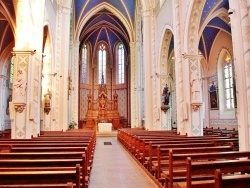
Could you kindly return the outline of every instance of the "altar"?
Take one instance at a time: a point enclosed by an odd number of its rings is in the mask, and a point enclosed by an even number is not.
[[[98,123],[98,132],[112,132],[112,123]]]
[[[88,109],[87,110],[86,117],[85,117],[79,121],[79,124],[81,128],[88,128],[96,130],[99,130],[99,132],[111,132],[112,130],[116,130],[122,127],[124,121],[124,117],[121,117],[118,110],[118,95],[115,90],[110,93],[110,95],[108,95],[108,90],[106,84],[101,83],[99,86],[97,95],[92,94],[94,93],[89,93],[87,96],[88,106],[87,104]],[[96,100],[93,100],[94,96],[98,96]]]

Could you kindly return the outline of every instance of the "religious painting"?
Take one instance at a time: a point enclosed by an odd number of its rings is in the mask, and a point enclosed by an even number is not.
[[[218,93],[218,88],[214,81],[210,84],[209,88],[210,104],[210,108],[211,110],[215,110],[219,108]]]

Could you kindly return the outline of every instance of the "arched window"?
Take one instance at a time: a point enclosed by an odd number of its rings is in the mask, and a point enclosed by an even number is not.
[[[99,47],[98,56],[98,60],[99,72],[98,76],[99,76],[98,82],[99,84],[106,83],[106,67],[107,53],[105,45],[101,44]]]
[[[125,59],[124,50],[124,46],[123,44],[119,44],[118,49],[118,53],[117,51],[118,56],[118,60],[117,73],[117,80],[118,84],[121,84],[125,83]]]
[[[224,57],[224,63],[223,72],[224,80],[225,98],[225,105],[226,109],[231,109],[235,108],[234,90],[233,75],[233,65],[232,60],[229,54],[227,52]]]
[[[82,57],[81,70],[80,68],[81,72],[80,74],[81,76],[81,83],[87,83],[87,67],[88,55],[88,51],[87,46],[88,45],[84,44],[82,50]]]

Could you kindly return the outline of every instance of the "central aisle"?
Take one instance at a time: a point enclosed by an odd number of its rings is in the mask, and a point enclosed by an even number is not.
[[[144,171],[130,155],[117,140],[117,137],[97,137],[92,170],[91,169],[90,183],[89,187],[92,188],[156,188],[158,187],[148,176]],[[111,145],[103,145],[106,144],[113,144]]]

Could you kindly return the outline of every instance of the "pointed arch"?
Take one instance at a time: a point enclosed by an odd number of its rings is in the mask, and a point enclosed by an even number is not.
[[[81,31],[81,30],[83,27],[87,22],[90,18],[103,9],[107,9],[109,11],[119,18],[119,19],[124,25],[127,30],[127,31],[129,35],[130,41],[134,41],[134,31],[133,27],[123,14],[117,9],[109,4],[105,2],[99,4],[92,9],[76,23],[75,32],[75,39],[77,39],[80,37]]]
[[[219,55],[217,66],[218,78],[218,89],[219,109],[221,118],[226,118],[230,119],[235,118],[235,109],[236,105],[235,92],[235,83],[234,72],[233,59],[232,55],[226,48],[222,49]]]

